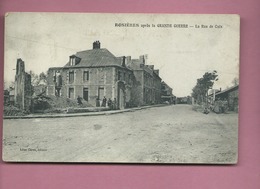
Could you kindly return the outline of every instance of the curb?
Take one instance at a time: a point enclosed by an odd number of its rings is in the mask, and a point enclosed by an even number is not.
[[[139,107],[135,108],[119,110],[109,111],[96,112],[78,113],[62,114],[44,115],[38,115],[20,116],[4,116],[3,119],[26,119],[43,118],[58,118],[75,117],[93,116],[105,115],[109,115],[122,113],[127,112],[133,112],[139,110],[147,109],[157,107],[168,106],[164,104],[159,104],[161,105],[147,106]]]

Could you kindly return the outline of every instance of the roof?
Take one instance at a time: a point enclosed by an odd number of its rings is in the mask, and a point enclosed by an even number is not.
[[[152,75],[154,72],[154,70],[148,66],[152,66],[150,65],[145,65],[145,63],[143,67],[140,67],[140,64],[143,64],[141,60],[139,59],[132,59],[131,61],[131,65],[130,63],[129,66],[132,70],[143,70]],[[156,75],[158,76],[157,73]]]
[[[110,52],[106,49],[104,48],[102,49],[94,49],[83,51],[77,52],[75,55],[75,56],[80,58],[81,59],[79,63],[73,66],[70,66],[68,61],[68,63],[63,67],[92,67],[111,66],[118,66],[122,67],[121,61],[122,62],[121,58],[116,57]]]
[[[172,89],[168,84],[163,81],[162,82],[161,84],[168,88],[169,89],[171,89],[172,91]]]
[[[228,88],[222,91],[218,92],[215,94],[216,96],[221,94],[233,91],[238,89],[239,87],[239,85],[235,85],[235,86]]]

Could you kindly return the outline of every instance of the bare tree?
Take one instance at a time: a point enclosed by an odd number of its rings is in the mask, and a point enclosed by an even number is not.
[[[232,81],[232,84],[235,86],[239,84],[239,78],[235,77]]]

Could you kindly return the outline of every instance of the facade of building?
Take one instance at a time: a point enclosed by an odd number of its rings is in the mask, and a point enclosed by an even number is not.
[[[131,59],[131,57],[130,56],[126,57],[126,63],[129,68],[133,70],[134,78],[134,90],[132,94],[134,100],[133,100],[136,106],[139,106],[151,104],[157,104],[161,103],[161,79],[159,75],[159,70],[155,70],[153,65],[148,65],[146,64],[146,60],[144,54],[137,59]]]
[[[173,94],[173,92],[172,94],[173,89],[163,81],[161,84],[161,99],[162,103],[166,103],[167,102],[171,104],[176,104],[176,98]]]
[[[73,99],[82,98],[94,106],[100,106],[104,97],[108,100],[111,99],[116,104],[117,108],[124,109],[131,101],[131,91],[133,84],[133,71],[126,67],[124,57],[116,57],[106,49],[100,47],[100,41],[93,42],[93,49],[79,52],[69,57],[69,62],[63,67],[56,67],[48,69],[47,84],[47,95],[53,95],[65,97]]]
[[[238,106],[239,94],[238,96],[239,85],[235,85],[235,86],[229,88],[222,91],[217,92],[215,95],[215,99],[218,100],[223,100],[227,101],[228,105],[228,107],[229,111],[233,111],[238,112]]]
[[[161,78],[159,76],[159,71],[153,69],[153,66],[145,65],[144,56],[141,56],[140,59],[135,60],[131,60],[131,57],[117,57],[115,56],[105,48],[100,48],[100,42],[96,40],[93,44],[93,49],[79,52],[74,55],[71,55],[67,64],[63,67],[55,67],[49,68],[47,76],[47,89],[46,91],[47,95],[53,95],[65,97],[73,99],[82,98],[87,101],[93,106],[98,106],[102,103],[102,99],[107,98],[107,102],[110,98],[115,104],[117,108],[122,109],[126,107],[138,106],[147,104],[160,103]]]

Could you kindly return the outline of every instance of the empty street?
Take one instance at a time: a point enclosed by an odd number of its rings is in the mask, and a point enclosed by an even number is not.
[[[4,120],[3,156],[5,160],[10,161],[21,160],[19,161],[68,162],[128,162],[133,163],[137,162],[150,163],[232,163],[236,162],[237,154],[238,134],[238,114],[234,113],[226,114],[219,114],[211,113],[207,115],[193,110],[191,105],[170,105],[168,106],[158,107],[110,115],[88,116],[84,117],[50,118],[11,120]]]

